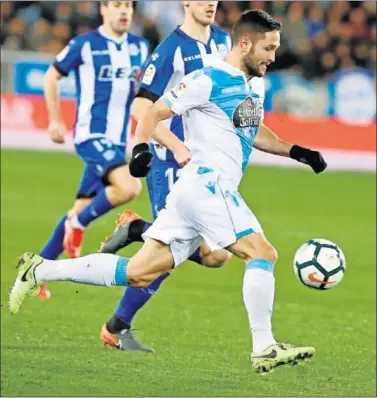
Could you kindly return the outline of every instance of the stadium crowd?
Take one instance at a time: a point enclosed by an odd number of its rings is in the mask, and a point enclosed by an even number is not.
[[[233,24],[239,17],[243,9],[258,8],[266,10],[283,23],[282,41],[275,64],[268,69],[272,71],[292,68],[300,72],[308,79],[323,77],[329,78],[335,71],[356,66],[367,68],[374,71],[376,67],[376,30],[377,24],[376,1],[312,1],[298,2],[276,1],[267,2],[261,1],[223,1],[219,3],[216,21],[223,28],[230,31]],[[73,36],[89,31],[99,24],[98,2],[88,1],[65,1],[61,2],[45,1],[1,1],[1,33],[0,42],[2,48],[13,50],[26,50],[57,54]],[[168,13],[166,2],[141,0],[137,2],[132,32],[145,36],[149,41],[152,49],[183,20],[183,11],[179,1],[168,3]]]

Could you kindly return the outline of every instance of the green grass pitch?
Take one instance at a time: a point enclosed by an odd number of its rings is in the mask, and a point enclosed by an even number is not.
[[[315,396],[376,396],[376,225],[376,197],[375,174],[332,172],[316,175],[309,170],[271,168],[252,166],[247,171],[240,190],[258,217],[269,239],[280,253],[276,269],[276,295],[273,322],[276,338],[290,343],[315,345],[318,353],[312,363],[297,367],[281,367],[268,376],[253,375],[249,362],[250,336],[241,293],[244,264],[235,259],[219,270],[210,270],[188,262],[177,269],[136,319],[137,337],[155,349],[154,355],[132,354],[105,349],[100,343],[99,334],[102,325],[112,313],[122,293],[122,288],[109,289],[68,283],[49,284],[53,297],[51,301],[28,300],[17,316],[11,316],[5,305],[9,289],[16,275],[15,268],[17,257],[26,251],[38,251],[45,242],[58,219],[71,205],[80,176],[83,163],[73,155],[3,150],[1,164],[1,333],[1,395],[10,396]],[[313,291],[301,285],[293,274],[292,261],[295,250],[309,238],[325,238],[335,241],[344,251],[347,261],[347,273],[338,288],[325,292]],[[85,237],[84,255],[96,251],[102,238],[111,232],[117,214],[116,210],[91,225]],[[150,212],[147,192],[145,188],[140,198],[132,202],[128,207],[149,218]],[[140,246],[136,245],[124,252],[129,256]]]

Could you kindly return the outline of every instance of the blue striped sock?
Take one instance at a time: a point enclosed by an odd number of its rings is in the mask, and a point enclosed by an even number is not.
[[[251,269],[259,269],[267,271],[273,273],[274,269],[274,264],[271,262],[265,259],[261,258],[256,258],[258,259],[253,259],[253,260],[246,264],[246,270]]]
[[[115,313],[117,317],[127,324],[131,325],[134,317],[139,310],[150,300],[160,287],[163,282],[171,273],[165,273],[159,277],[146,288],[140,288],[128,287],[125,291],[122,298],[117,307]]]
[[[102,189],[95,197],[89,205],[81,212],[79,214],[77,218],[79,222],[83,227],[87,227],[91,222],[105,214],[114,208],[115,206],[111,204],[107,197],[105,189]]]
[[[64,228],[64,224],[67,218],[67,215],[64,215],[59,221],[55,228],[53,233],[49,240],[43,248],[39,254],[44,258],[50,260],[56,260],[63,251],[63,246],[64,232],[65,232]]]
[[[113,284],[117,286],[128,286],[126,274],[127,265],[130,259],[122,257],[119,257],[118,261],[117,261],[114,279],[114,283]]]

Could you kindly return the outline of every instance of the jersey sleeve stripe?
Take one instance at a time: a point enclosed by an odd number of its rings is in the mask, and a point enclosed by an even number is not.
[[[54,67],[59,73],[60,74],[65,77],[68,76],[69,73],[66,72],[62,70],[63,69],[59,66],[58,62],[54,62],[53,65]]]
[[[154,93],[144,88],[141,88],[138,92],[135,98],[145,98],[153,102],[153,103],[157,101],[160,97]]]

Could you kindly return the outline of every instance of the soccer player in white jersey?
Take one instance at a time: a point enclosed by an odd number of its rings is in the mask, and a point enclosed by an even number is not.
[[[64,249],[71,258],[79,257],[85,228],[94,220],[116,207],[128,202],[137,196],[141,189],[139,181],[131,176],[125,161],[126,136],[130,113],[130,108],[134,95],[136,78],[148,56],[148,45],[145,39],[129,33],[133,12],[133,1],[103,1],[99,7],[103,18],[103,25],[91,32],[77,37],[57,56],[55,62],[49,69],[45,78],[45,95],[50,121],[48,131],[53,142],[62,144],[65,140],[66,128],[60,111],[59,88],[59,80],[73,71],[75,75],[77,91],[77,118],[74,130],[75,151],[85,163],[83,174],[74,204],[71,210],[61,218],[50,239],[40,253],[44,258],[57,259]],[[40,293],[41,297],[49,297],[49,290],[44,286]]]
[[[231,49],[231,39],[229,34],[217,26],[213,24],[218,1],[192,1],[182,3],[185,13],[185,18],[182,25],[177,27],[156,49],[147,63],[145,72],[142,77],[132,108],[132,113],[136,120],[140,120],[150,106],[179,82],[187,74],[202,68],[206,65],[207,53],[223,59]],[[145,289],[130,288],[126,289],[113,315],[103,327],[101,331],[100,337],[104,344],[124,350],[147,351],[132,337],[131,326],[135,316],[142,307],[153,297],[170,274],[166,272]],[[178,179],[182,164],[174,158],[174,154],[167,148],[160,145],[153,139],[150,146],[153,154],[153,164],[151,172],[148,176],[147,183],[154,220],[157,216],[158,212],[165,207],[167,196],[172,186]],[[114,234],[101,245],[101,253],[115,253],[120,249],[136,241],[143,241],[142,234],[152,224],[142,219],[135,213],[126,209],[120,216]],[[204,242],[199,249],[191,255],[189,259],[204,266],[217,268],[221,266],[230,258],[230,253],[223,249],[212,252]],[[182,118],[179,114],[172,118],[161,122],[157,130],[157,135],[161,128],[162,133],[168,128],[172,133],[183,141],[183,129]]]
[[[136,144],[130,164],[131,176],[142,177],[148,174],[152,157],[148,143],[159,121],[170,118],[177,114],[182,114],[185,128],[185,142],[172,147],[174,155],[187,163],[180,178],[173,187],[167,199],[166,207],[161,210],[152,226],[144,234],[145,243],[139,252],[130,259],[110,254],[98,253],[78,259],[51,261],[27,252],[19,259],[19,272],[10,296],[10,312],[17,313],[25,298],[38,292],[41,283],[48,281],[70,281],[92,285],[145,287],[162,274],[177,267],[191,255],[205,239],[212,251],[225,248],[244,262],[246,266],[243,284],[243,298],[249,318],[253,348],[251,359],[253,369],[258,372],[265,373],[280,365],[297,363],[310,358],[316,353],[314,347],[300,347],[276,342],[272,332],[271,319],[273,308],[275,281],[273,273],[278,254],[265,235],[256,217],[243,200],[238,190],[241,179],[253,146],[267,152],[292,158],[309,165],[317,173],[324,171],[327,166],[320,153],[283,141],[262,124],[263,114],[263,101],[249,80],[254,77],[263,77],[269,64],[274,61],[276,51],[280,44],[280,23],[263,11],[253,10],[243,14],[235,26],[233,36],[234,46],[225,61],[215,60],[208,66],[185,77],[180,84],[167,93],[153,105],[139,123],[136,132]],[[160,136],[160,141],[167,146],[172,134],[168,131]]]

